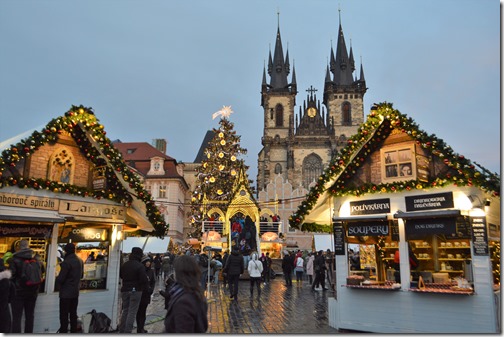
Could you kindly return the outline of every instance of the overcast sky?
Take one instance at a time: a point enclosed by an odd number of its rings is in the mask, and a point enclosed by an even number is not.
[[[368,90],[364,98],[365,115],[373,103],[391,101],[395,108],[413,118],[421,129],[442,139],[457,152],[495,172],[500,172],[501,151],[500,146],[500,2],[496,0],[343,0],[339,1],[319,0],[210,1],[206,0],[116,0],[1,0],[0,8],[0,141],[45,124],[64,113],[73,105],[92,107],[111,140],[119,139],[124,142],[151,142],[155,138],[165,138],[168,142],[167,154],[179,161],[193,162],[206,132],[219,125],[211,116],[224,105],[231,105],[234,112],[230,117],[248,153],[244,158],[249,167],[249,177],[255,180],[263,130],[263,113],[260,94],[263,68],[274,45],[279,21],[284,53],[288,48],[291,64],[295,68],[299,92],[296,113],[306,97],[306,89],[312,85],[318,89],[317,97],[321,99],[331,44],[336,47],[340,7],[342,25],[347,46],[352,45],[357,68],[363,63]]]

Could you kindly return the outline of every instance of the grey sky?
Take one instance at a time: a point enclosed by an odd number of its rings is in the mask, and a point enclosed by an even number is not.
[[[459,153],[491,170],[500,172],[500,2],[495,0],[357,0],[347,1],[309,0],[250,1],[98,0],[77,1],[59,0],[2,0],[0,7],[0,141],[45,123],[65,112],[72,104],[92,107],[110,138],[126,142],[151,141],[154,137],[168,140],[168,154],[180,161],[193,161],[206,132],[219,124],[210,116],[224,105],[231,105],[235,113],[230,116],[243,145],[249,151],[245,159],[249,167],[249,177],[255,180],[257,171],[257,154],[261,148],[263,113],[259,102],[263,67],[274,44],[278,22],[278,10],[284,53],[288,48],[291,65],[295,67],[299,92],[295,112],[306,97],[306,89],[312,85],[318,89],[317,98],[321,98],[331,43],[335,48],[339,23],[338,6],[347,47],[352,45],[357,68],[363,63],[368,90],[364,98],[366,116],[372,104],[385,101],[394,103],[395,108],[413,118],[420,128],[442,139]]]

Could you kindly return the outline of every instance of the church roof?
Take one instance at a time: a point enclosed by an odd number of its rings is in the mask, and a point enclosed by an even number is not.
[[[194,163],[201,163],[203,160],[203,158],[205,150],[208,146],[208,145],[212,140],[214,136],[214,134],[213,130],[208,130],[207,133],[206,133],[201,145],[196,157],[194,161]]]
[[[288,219],[292,228],[310,231],[328,231],[330,226],[327,226],[328,219],[324,219],[324,224],[316,223],[316,215],[331,197],[340,197],[348,195],[358,196],[373,193],[392,193],[414,189],[423,190],[451,185],[462,186],[475,186],[497,198],[500,194],[500,176],[489,171],[477,163],[473,163],[462,155],[456,153],[442,140],[421,130],[413,120],[392,107],[391,103],[384,102],[374,106],[365,123],[361,125],[358,132],[348,140],[348,145],[332,158],[328,166],[293,215]],[[358,171],[361,164],[375,151],[380,147],[384,139],[390,135],[393,129],[399,130],[415,139],[420,146],[446,165],[448,169],[426,181],[414,180],[409,182],[385,183],[380,184],[364,183],[357,187],[347,184]],[[475,169],[477,165],[480,170]]]

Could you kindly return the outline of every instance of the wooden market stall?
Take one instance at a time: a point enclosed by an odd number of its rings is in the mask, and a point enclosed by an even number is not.
[[[481,167],[478,171],[472,162],[451,150],[442,140],[427,134],[389,104],[375,106],[358,133],[349,140],[349,145],[336,156],[290,221],[292,225],[303,230],[324,231],[330,226],[334,241],[337,295],[329,300],[329,323],[334,328],[383,333],[501,333],[500,304],[500,177]]]
[[[111,327],[116,327],[118,323],[120,248],[125,232],[141,230],[160,236],[166,226],[150,196],[143,188],[140,181],[128,168],[108,138],[91,109],[74,106],[63,115],[50,121],[44,128],[18,138],[0,143],[0,219],[0,257],[4,257],[15,249],[21,239],[26,239],[45,266],[45,281],[40,288],[35,310],[34,333],[56,332],[59,327],[59,290],[55,284],[64,245],[69,242],[76,243],[76,254],[85,261],[84,272],[79,299],[78,315],[82,316],[94,309],[105,314],[112,319]]]

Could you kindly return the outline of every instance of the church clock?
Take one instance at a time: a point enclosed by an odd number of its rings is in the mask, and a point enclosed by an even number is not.
[[[311,108],[308,108],[307,112],[308,116],[312,118],[316,116],[317,110],[317,109],[313,107],[309,107]]]

